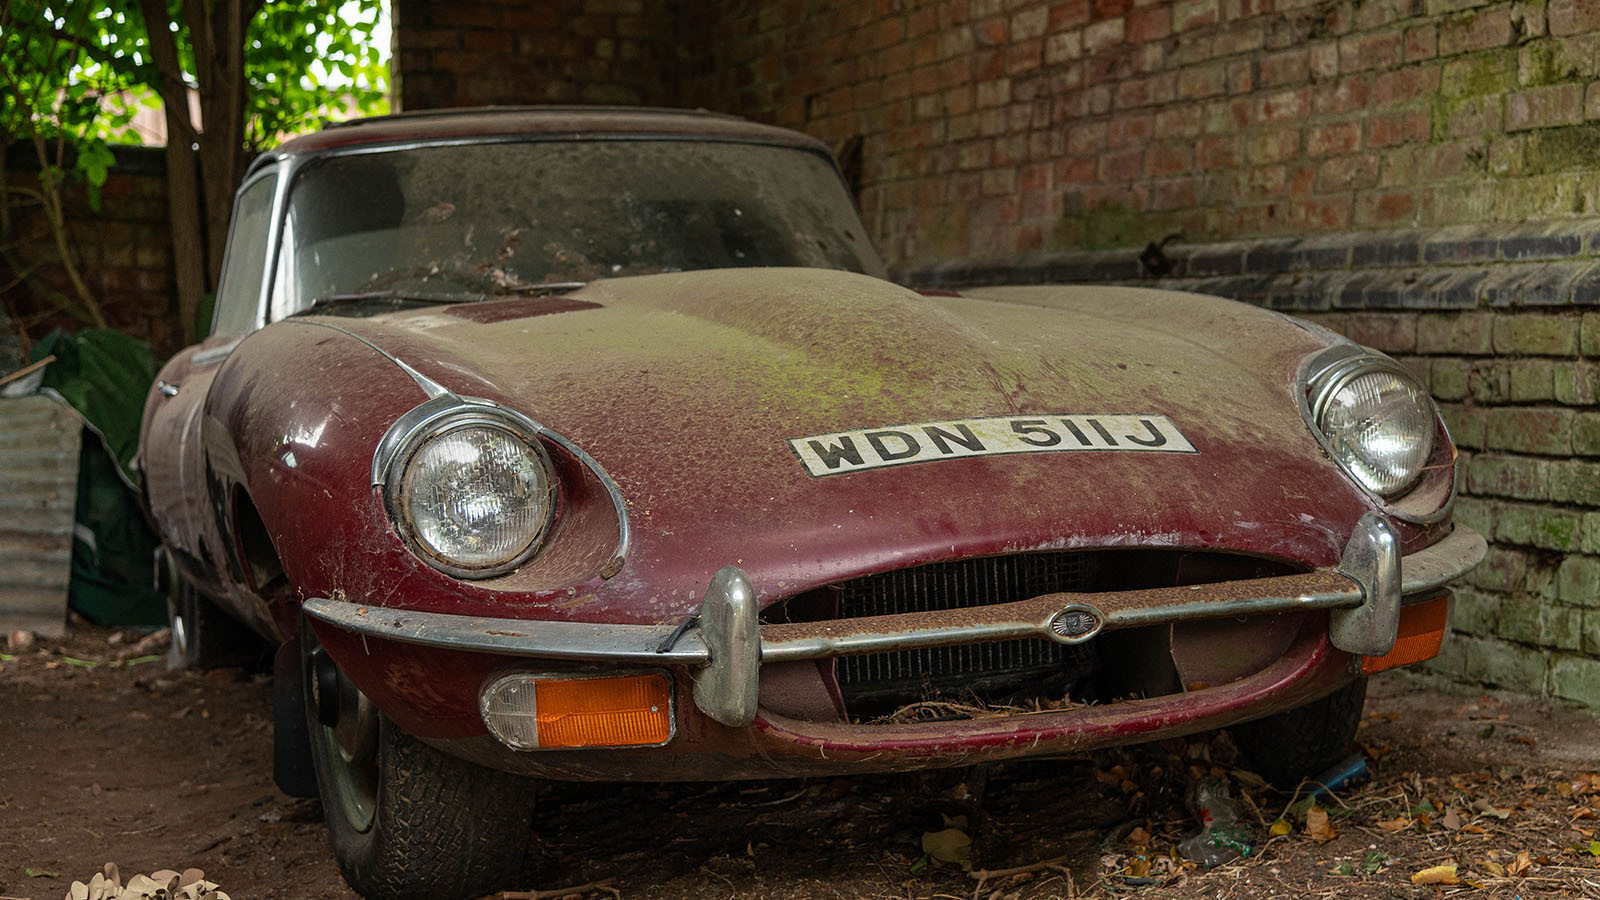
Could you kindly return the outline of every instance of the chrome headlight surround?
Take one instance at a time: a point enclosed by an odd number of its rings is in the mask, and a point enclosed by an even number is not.
[[[543,427],[526,416],[486,400],[446,394],[431,399],[402,415],[386,432],[375,451],[372,470],[372,485],[383,489],[385,507],[391,523],[413,553],[433,567],[452,576],[473,579],[489,578],[514,570],[536,554],[548,536],[555,513],[557,482],[552,461],[538,438]],[[469,428],[496,430],[522,443],[535,470],[535,479],[548,498],[537,526],[515,552],[497,560],[479,565],[452,558],[435,548],[419,529],[406,508],[406,479],[420,452],[437,440]]]
[[[1441,435],[1448,442],[1437,408],[1425,387],[1401,365],[1387,356],[1351,343],[1339,343],[1312,356],[1301,366],[1298,382],[1302,416],[1320,444],[1359,488],[1386,507],[1405,496],[1417,487],[1437,450],[1437,440]],[[1373,376],[1387,378],[1410,390],[1418,400],[1415,410],[1422,423],[1410,453],[1416,460],[1410,471],[1385,483],[1367,472],[1374,464],[1329,434],[1328,415],[1336,397],[1362,379]],[[1420,520],[1416,515],[1406,515],[1407,519]]]

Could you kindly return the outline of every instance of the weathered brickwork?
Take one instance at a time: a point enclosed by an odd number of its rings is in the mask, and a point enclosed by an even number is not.
[[[1483,0],[1066,0],[959,0],[935,4],[770,1],[712,4],[697,52],[714,60],[688,86],[687,101],[808,130],[837,147],[858,134],[864,139],[863,208],[888,257],[913,266],[959,255],[997,256],[1057,248],[1137,246],[1176,232],[1196,241],[1379,228],[1546,219],[1594,212],[1600,199],[1600,32],[1600,20],[1586,0],[1487,2]]]
[[[556,103],[678,105],[677,79],[684,56],[673,4],[650,0],[545,0],[535,3],[470,0],[442,3],[425,0],[397,0],[392,4],[396,40],[394,67],[396,104],[405,109],[457,106]]]
[[[182,342],[175,311],[164,161],[160,149],[117,148],[117,161],[101,191],[101,208],[95,212],[81,190],[70,191],[66,199],[70,245],[90,292],[98,299],[109,325],[151,343],[160,357],[175,351]],[[48,226],[38,211],[17,210],[12,225],[17,258],[32,267],[31,272],[57,292],[72,293]],[[75,331],[85,324],[67,315],[56,312],[27,284],[11,284],[15,276],[0,262],[0,285],[7,286],[1,301],[13,320],[4,324],[13,329],[20,322],[35,340],[57,325]],[[30,158],[18,151],[10,161],[9,177],[28,185]]]

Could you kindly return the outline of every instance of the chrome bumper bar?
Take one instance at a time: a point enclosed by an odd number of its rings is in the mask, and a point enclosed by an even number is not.
[[[760,664],[927,647],[1035,637],[1073,644],[1089,640],[1101,631],[1199,619],[1315,609],[1331,609],[1330,640],[1339,650],[1376,657],[1392,649],[1404,598],[1426,593],[1473,568],[1487,552],[1483,537],[1463,525],[1430,547],[1401,558],[1392,527],[1373,512],[1360,519],[1338,566],[1299,575],[1146,590],[1085,594],[1048,594],[1016,602],[957,610],[760,626],[756,595],[743,571],[731,565],[715,573],[692,628],[681,625],[620,625],[482,618],[391,609],[323,598],[306,599],[303,612],[330,625],[372,637],[436,647],[525,657],[694,666],[696,705],[723,724],[739,726],[753,721]]]

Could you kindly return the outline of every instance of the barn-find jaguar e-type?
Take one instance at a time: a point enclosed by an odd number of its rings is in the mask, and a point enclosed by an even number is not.
[[[1019,287],[919,293],[887,281],[836,166],[823,145],[791,132],[710,114],[555,108],[404,115],[327,128],[260,157],[239,192],[212,337],[172,358],[148,398],[140,455],[151,513],[161,531],[177,658],[200,665],[222,661],[233,622],[276,642],[278,775],[287,790],[320,790],[340,867],[359,892],[379,898],[475,896],[499,885],[523,858],[532,819],[530,779],[699,780],[909,770],[1081,751],[1227,727],[1260,772],[1279,781],[1318,771],[1347,752],[1370,673],[1435,655],[1444,630],[1449,581],[1484,555],[1482,537],[1450,522],[1455,449],[1425,389],[1395,361],[1314,326],[1235,301],[1120,287]],[[296,775],[308,755],[316,783]]]

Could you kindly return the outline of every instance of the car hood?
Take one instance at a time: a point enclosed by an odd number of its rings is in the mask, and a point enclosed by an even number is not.
[[[458,393],[486,397],[519,409],[583,447],[619,484],[635,533],[624,569],[595,595],[632,598],[612,619],[664,622],[693,608],[711,575],[723,565],[741,565],[764,600],[863,574],[943,559],[1047,549],[1147,546],[1225,549],[1320,566],[1334,561],[1367,501],[1331,464],[1303,421],[1293,393],[1296,368],[1330,337],[1278,314],[1211,297],[1127,288],[1007,288],[928,296],[867,276],[822,270],[747,268],[612,279],[557,297],[507,300],[386,315],[340,324]],[[1051,452],[944,459],[813,477],[789,440],[876,427],[1019,415],[1059,418],[1071,414],[1166,416],[1196,452]]]

